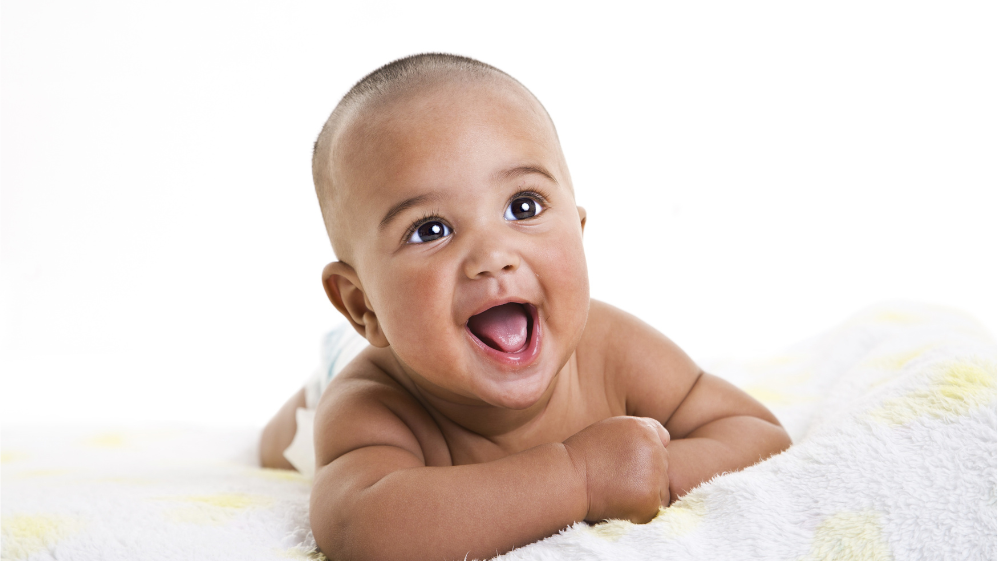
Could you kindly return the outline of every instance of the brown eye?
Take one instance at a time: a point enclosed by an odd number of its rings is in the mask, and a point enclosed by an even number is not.
[[[426,222],[417,227],[408,240],[408,243],[424,243],[436,240],[451,234],[451,230],[443,223],[435,220]]]
[[[505,220],[521,220],[533,217],[539,214],[542,209],[538,203],[533,199],[525,197],[521,197],[512,201],[504,214]]]

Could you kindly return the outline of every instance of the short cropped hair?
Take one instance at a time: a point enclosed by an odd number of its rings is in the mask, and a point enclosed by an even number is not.
[[[510,75],[488,64],[469,57],[442,53],[424,53],[401,58],[384,65],[358,81],[343,97],[336,106],[325,123],[314,144],[312,160],[313,179],[323,218],[331,241],[332,235],[329,201],[331,179],[326,173],[326,166],[331,155],[333,139],[340,128],[360,109],[372,103],[402,95],[435,78],[444,77],[451,79],[474,81],[510,81],[522,88],[536,100],[532,93]]]

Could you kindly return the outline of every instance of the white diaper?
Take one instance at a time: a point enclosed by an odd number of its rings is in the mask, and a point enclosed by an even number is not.
[[[329,332],[322,340],[320,355],[320,365],[305,384],[306,407],[296,409],[296,433],[291,443],[283,453],[284,457],[301,473],[309,478],[313,477],[315,469],[314,426],[314,412],[319,399],[331,380],[368,345],[368,341],[362,337],[348,324],[343,324]]]

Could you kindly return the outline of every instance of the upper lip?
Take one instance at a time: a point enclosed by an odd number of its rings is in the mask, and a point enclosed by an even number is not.
[[[486,302],[480,307],[466,318],[464,323],[466,324],[471,317],[482,313],[491,308],[510,303],[514,303],[524,305],[536,306],[527,300],[525,299],[514,297],[506,297],[500,298],[491,299]]]

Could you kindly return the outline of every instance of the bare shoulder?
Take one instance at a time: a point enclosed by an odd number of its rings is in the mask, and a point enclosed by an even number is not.
[[[320,468],[351,452],[362,448],[384,446],[398,448],[410,453],[422,465],[436,465],[442,462],[449,463],[449,458],[441,458],[441,450],[447,456],[445,442],[435,422],[426,410],[409,392],[378,366],[377,349],[370,348],[363,352],[333,379],[317,405],[315,421],[315,447],[317,464]]]
[[[602,371],[607,390],[625,401],[627,414],[652,417],[666,423],[698,380],[702,373],[693,360],[665,335],[633,315],[603,302],[592,300],[586,329],[579,347],[580,368]]]

